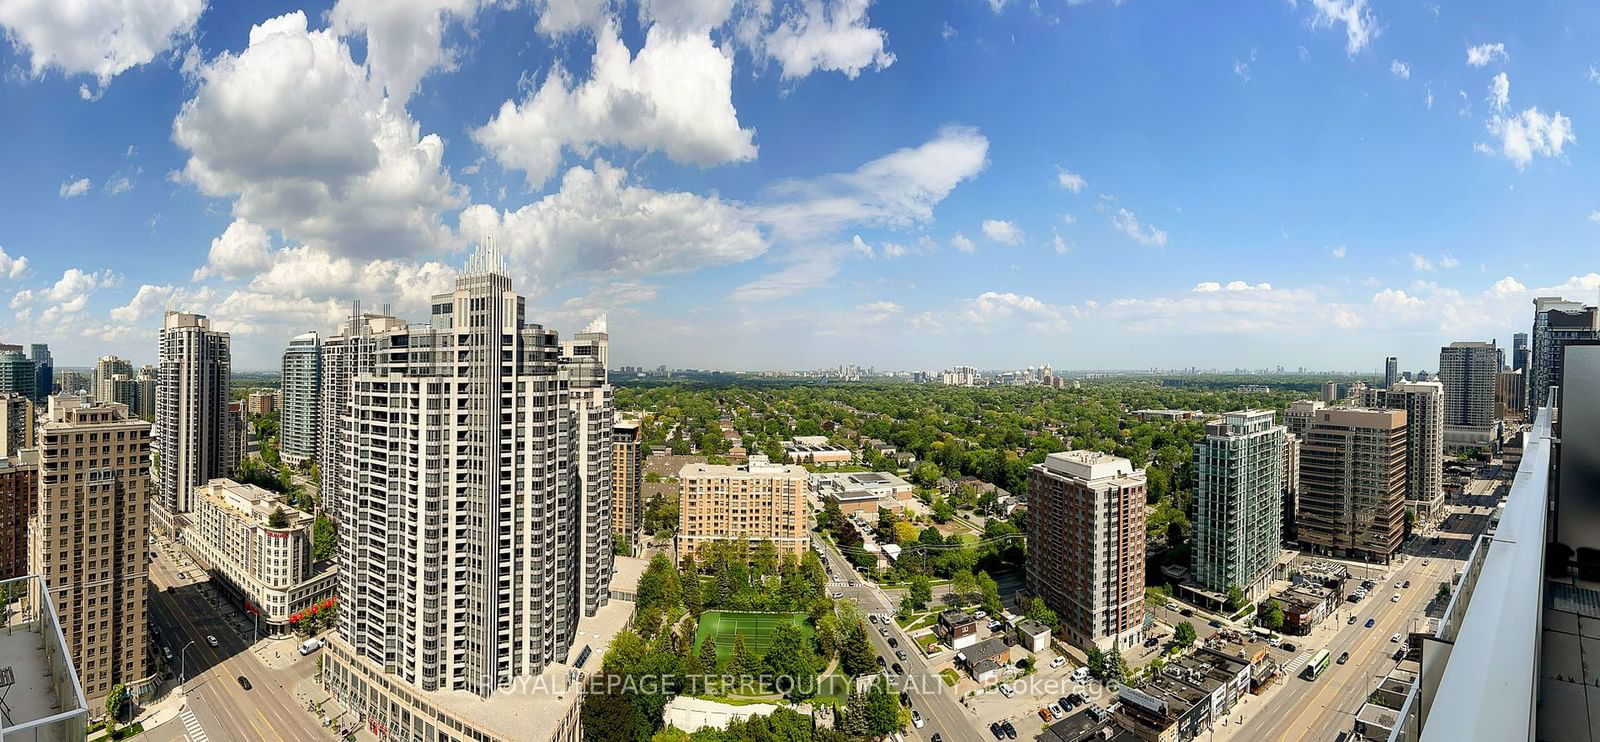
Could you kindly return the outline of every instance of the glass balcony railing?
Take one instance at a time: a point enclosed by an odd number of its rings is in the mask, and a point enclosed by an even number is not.
[[[82,742],[85,737],[88,706],[73,663],[60,629],[58,617],[43,580],[35,575],[0,581],[0,700],[0,742]]]

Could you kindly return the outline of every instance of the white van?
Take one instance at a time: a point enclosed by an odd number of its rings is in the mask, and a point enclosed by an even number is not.
[[[999,689],[1002,695],[1007,698],[1011,698],[1015,694],[1015,689],[1008,684],[1003,683],[999,685]]]
[[[298,650],[301,655],[307,655],[323,647],[323,641],[318,638],[313,638],[307,640],[300,645]]]
[[[1085,666],[1080,666],[1072,674],[1071,678],[1072,682],[1083,683],[1089,680],[1090,676],[1089,669]]]

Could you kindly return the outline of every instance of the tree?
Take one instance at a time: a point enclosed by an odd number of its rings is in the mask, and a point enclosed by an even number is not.
[[[951,577],[950,588],[952,592],[959,594],[963,596],[968,596],[978,592],[978,587],[976,579],[970,570],[958,570]]]
[[[280,529],[287,528],[289,524],[288,516],[283,510],[281,506],[275,506],[274,510],[269,515],[268,522],[268,526],[275,529]]]
[[[732,653],[729,658],[727,672],[735,676],[743,676],[751,674],[759,669],[755,657],[748,649],[742,630],[736,631]]]
[[[605,676],[596,676],[592,691],[586,694],[580,711],[585,742],[635,742],[640,721],[634,705],[619,691],[608,690],[623,687],[620,682],[614,684],[606,681]]]
[[[899,700],[889,689],[886,679],[881,676],[871,686],[865,699],[864,709],[868,734],[878,737],[886,737],[899,729]]]
[[[769,647],[763,659],[767,670],[771,675],[776,686],[789,700],[796,702],[810,696],[815,687],[812,681],[818,669],[819,661],[810,643],[797,626],[787,621],[778,625],[771,635]]]
[[[619,531],[614,531],[612,540],[614,556],[631,556],[631,549],[628,536],[626,533]]]
[[[682,591],[677,572],[668,557],[663,553],[657,553],[651,560],[644,573],[640,576],[636,589],[636,604],[641,612],[654,608],[669,609],[675,608],[682,600]]]
[[[954,517],[956,509],[947,499],[940,497],[936,497],[932,507],[932,516],[935,522],[942,524],[948,522]]]
[[[1120,654],[1120,650],[1114,647],[1111,651],[1105,654],[1104,663],[1104,681],[1121,683],[1126,677],[1126,666]]]
[[[1276,600],[1269,600],[1260,617],[1261,624],[1267,628],[1274,630],[1280,629],[1283,625],[1285,621],[1285,615],[1281,604]]]
[[[337,549],[338,538],[336,526],[332,520],[324,515],[318,515],[313,525],[313,559],[319,561],[327,560],[333,557]]]
[[[1451,592],[1451,585],[1447,582],[1441,581],[1438,586],[1436,593],[1435,599],[1439,601],[1446,601],[1450,598]]]
[[[1041,597],[1035,595],[1031,600],[1025,615],[1028,618],[1055,630],[1058,624],[1058,615],[1047,606]]]
[[[847,630],[840,657],[840,663],[846,674],[852,677],[867,674],[874,671],[876,655],[868,641],[865,624],[858,618]]]
[[[1091,676],[1097,679],[1103,678],[1105,671],[1105,654],[1096,646],[1091,646],[1087,652],[1087,661],[1086,666]]]
[[[1227,604],[1230,611],[1240,611],[1246,604],[1246,599],[1242,589],[1237,585],[1230,585],[1227,590]]]
[[[127,699],[127,693],[123,683],[116,683],[111,689],[105,700],[105,709],[107,716],[107,732],[113,731],[121,716]]]
[[[831,611],[819,617],[814,623],[814,636],[817,651],[823,660],[832,660],[837,654],[840,647],[840,638],[838,628],[838,619]]]
[[[702,642],[699,649],[699,655],[700,663],[707,673],[716,674],[719,669],[719,664],[718,655],[715,642],[713,636],[707,636]]]
[[[759,579],[764,576],[773,574],[777,571],[778,558],[775,545],[771,541],[761,540],[751,552],[752,571]]]
[[[912,578],[909,585],[907,600],[919,609],[925,607],[932,597],[931,582],[926,575],[917,575]]]
[[[704,609],[704,597],[703,586],[697,573],[691,569],[681,575],[680,580],[683,606],[692,618],[698,619]]]
[[[979,572],[976,577],[981,597],[980,601],[983,609],[992,615],[997,615],[1003,612],[1003,604],[999,595],[997,583],[985,572]]]
[[[1197,638],[1197,633],[1193,624],[1188,621],[1182,621],[1175,627],[1174,638],[1175,642],[1180,646],[1186,648],[1193,645]]]

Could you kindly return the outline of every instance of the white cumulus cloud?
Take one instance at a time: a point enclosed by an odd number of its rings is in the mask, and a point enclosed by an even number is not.
[[[96,99],[113,77],[132,68],[149,63],[178,40],[191,34],[206,5],[206,0],[6,0],[0,3],[0,25],[13,45],[28,58],[30,73],[37,78],[53,66],[68,75],[87,74],[95,76],[100,91],[90,91],[85,84],[79,92],[86,99]]]
[[[745,22],[740,35],[760,62],[777,61],[783,80],[801,79],[818,70],[837,71],[854,80],[866,68],[881,70],[895,63],[895,55],[887,50],[887,34],[881,29],[872,27],[866,13],[872,0],[801,0],[773,13],[771,2],[754,3],[755,10]]]
[[[1533,107],[1508,117],[1497,115],[1490,119],[1487,125],[1491,135],[1498,140],[1500,153],[1512,161],[1519,170],[1525,169],[1535,156],[1560,157],[1566,144],[1576,142],[1571,119],[1558,112],[1548,115]]]
[[[970,254],[975,252],[975,244],[961,233],[957,232],[950,240],[951,246],[959,252]],[[1600,212],[1595,213],[1600,214]]]
[[[1376,18],[1365,0],[1310,0],[1314,11],[1310,24],[1313,29],[1343,26],[1347,37],[1346,48],[1348,54],[1354,56],[1372,42],[1381,32]]]
[[[1019,244],[1023,238],[1023,232],[1012,221],[989,219],[982,222],[981,229],[984,235],[989,239],[996,242],[1009,245]]]
[[[1073,173],[1065,169],[1057,166],[1057,182],[1060,187],[1073,193],[1080,193],[1086,186],[1086,181],[1081,175]]]
[[[480,6],[480,0],[339,0],[329,12],[329,20],[334,30],[342,35],[364,34],[367,44],[366,64],[375,80],[392,99],[403,104],[413,93],[422,79],[433,70],[452,66],[454,53],[443,46],[442,39],[447,22],[452,19],[463,21],[471,18]]]
[[[1504,43],[1485,43],[1469,47],[1467,51],[1467,65],[1475,67],[1483,67],[1497,60],[1502,61],[1508,61]]]
[[[7,254],[3,247],[0,247],[0,276],[14,280],[23,277],[27,272],[29,260],[26,256],[20,256],[13,257]]]
[[[192,280],[199,281],[213,275],[232,280],[252,275],[267,268],[271,262],[269,256],[271,241],[267,231],[259,225],[244,219],[236,219],[226,229],[223,234],[212,240],[206,265],[194,271]]]
[[[1402,79],[1409,79],[1411,75],[1411,68],[1409,63],[1396,59],[1391,62],[1390,70],[1393,75]]]
[[[74,179],[70,178],[58,187],[58,196],[63,199],[69,199],[84,195],[90,188],[92,184],[88,178],[80,178]]]

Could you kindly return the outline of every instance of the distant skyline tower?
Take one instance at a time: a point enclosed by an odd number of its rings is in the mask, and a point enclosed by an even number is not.
[[[283,461],[290,466],[299,466],[303,462],[317,458],[320,433],[320,399],[321,343],[318,333],[312,331],[293,337],[282,357],[281,371],[280,454]]]
[[[1385,363],[1385,375],[1384,388],[1387,389],[1393,386],[1399,379],[1398,359],[1394,356],[1387,356]]]
[[[30,358],[35,364],[35,378],[36,400],[41,404],[54,392],[53,369],[53,357],[47,344],[41,343],[33,343],[30,348]]]
[[[1527,401],[1528,409],[1527,420],[1535,419],[1538,408],[1548,405],[1549,388],[1561,384],[1563,349],[1574,342],[1600,339],[1600,309],[1557,297],[1538,297],[1533,300],[1535,311],[1529,360]]]
[[[1457,341],[1440,349],[1438,380],[1443,383],[1444,400],[1445,447],[1452,450],[1484,447],[1492,443],[1496,406],[1499,369],[1497,348],[1494,342]]]
[[[1512,356],[1512,371],[1522,371],[1526,377],[1529,357],[1529,333],[1515,333],[1513,337]]]
[[[0,394],[13,393],[35,401],[40,398],[36,391],[36,374],[34,362],[17,350],[0,350]]]
[[[172,534],[184,527],[182,515],[192,510],[192,490],[214,478],[226,476],[232,441],[230,423],[227,418],[231,372],[231,345],[229,333],[211,330],[210,320],[204,315],[167,311],[160,337],[159,374],[156,393],[157,501],[152,509],[155,525]]]
[[[106,355],[98,358],[92,372],[92,393],[96,401],[131,405],[131,399],[118,399],[115,377],[120,375],[132,379],[133,369],[131,363],[114,355]]]

